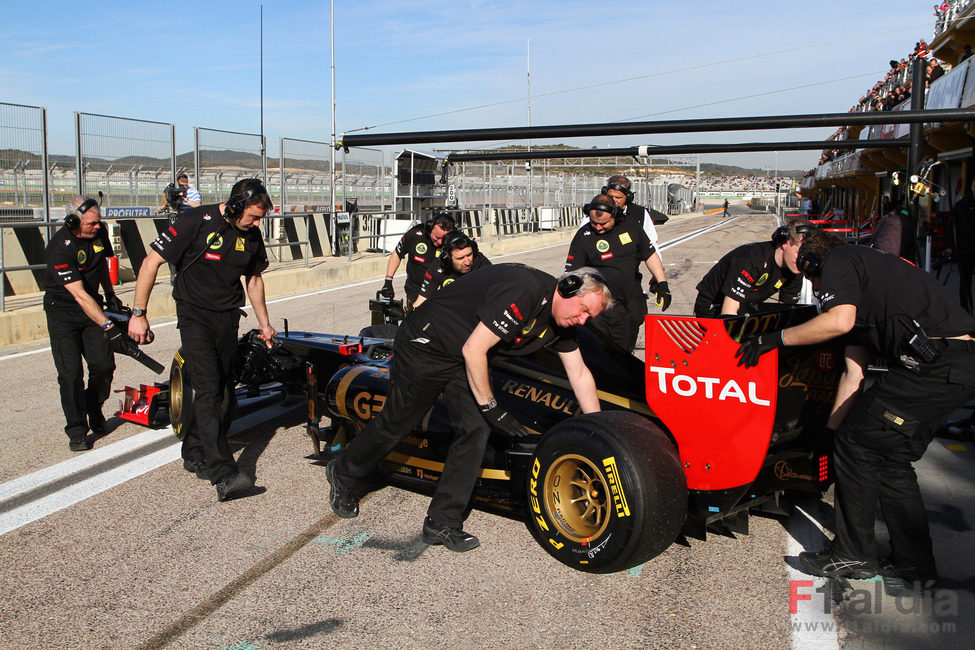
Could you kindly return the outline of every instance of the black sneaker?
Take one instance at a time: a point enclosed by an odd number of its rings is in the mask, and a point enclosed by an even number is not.
[[[466,532],[459,528],[454,528],[437,525],[427,516],[424,521],[422,532],[422,541],[429,545],[442,545],[453,552],[463,552],[471,550],[479,546],[479,541],[477,537]]]
[[[76,439],[69,442],[69,447],[71,451],[75,452],[86,451],[92,449],[92,444],[85,437],[80,439]]]
[[[254,486],[254,480],[245,474],[238,472],[238,473],[217,483],[215,487],[219,501],[224,501]]]
[[[937,576],[921,576],[914,567],[895,566],[890,556],[880,561],[878,572],[883,578],[885,593],[890,596],[897,596],[912,593],[918,593],[936,588],[937,583]]]
[[[811,575],[833,578],[850,578],[859,580],[873,578],[877,573],[879,564],[874,560],[860,560],[846,559],[833,554],[832,548],[817,552],[801,552],[798,557],[800,563]]]
[[[204,480],[209,480],[209,476],[207,468],[206,462],[202,460],[193,461],[188,459],[183,459],[183,469],[193,474],[198,478]]]
[[[330,487],[329,499],[331,508],[335,514],[343,518],[355,518],[359,514],[358,501],[353,490],[343,487],[340,482],[335,473],[335,467],[338,459],[333,459],[326,465],[326,477]]]

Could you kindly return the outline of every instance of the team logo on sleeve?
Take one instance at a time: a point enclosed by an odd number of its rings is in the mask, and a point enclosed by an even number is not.
[[[235,249],[237,251],[244,251],[245,249],[245,243],[243,238],[242,237],[238,237],[236,238]]]
[[[93,243],[93,252],[98,253],[103,251],[105,247],[98,243]]]
[[[604,253],[608,251],[610,247],[609,243],[605,239],[601,239],[596,241],[596,248],[600,253]]]
[[[79,264],[85,264],[87,260],[87,255],[85,251],[83,250],[79,250],[77,256],[77,260]]]
[[[426,254],[428,250],[427,245],[423,242],[419,242],[416,246],[415,250],[417,254],[422,255]]]
[[[222,236],[216,233],[211,233],[207,236],[206,241],[209,245],[209,249],[216,250],[222,247],[223,243]]]
[[[630,233],[623,233],[619,235],[619,239],[621,243],[621,244],[625,245],[631,243],[632,240],[629,234]]]
[[[780,289],[783,285],[783,280],[781,279],[777,281],[774,286],[775,289]]]

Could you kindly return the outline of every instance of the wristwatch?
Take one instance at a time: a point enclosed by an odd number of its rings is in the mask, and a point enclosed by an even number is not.
[[[134,306],[131,310],[132,316],[138,317],[142,317],[146,316],[146,310]]]
[[[491,397],[487,403],[479,405],[480,412],[485,412],[490,410],[498,406],[498,404],[495,398]]]

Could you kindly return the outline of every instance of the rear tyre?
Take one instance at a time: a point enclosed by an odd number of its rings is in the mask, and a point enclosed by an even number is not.
[[[577,570],[595,573],[610,573],[638,566],[667,549],[679,534],[687,513],[687,495],[686,480],[680,460],[672,442],[658,426],[638,415],[622,411],[611,411],[573,417],[558,424],[545,434],[536,449],[528,482],[528,527],[537,542],[557,560]]]
[[[184,440],[186,429],[191,417],[193,406],[194,391],[185,364],[181,347],[174,356],[171,366],[169,390],[169,409],[170,421],[173,432],[179,440]]]

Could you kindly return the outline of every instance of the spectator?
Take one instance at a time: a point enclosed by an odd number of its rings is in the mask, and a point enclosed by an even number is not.
[[[180,212],[197,207],[201,206],[201,196],[199,192],[196,188],[189,184],[187,173],[180,173],[177,177],[177,185],[181,188],[182,200],[182,204],[180,207]]]

